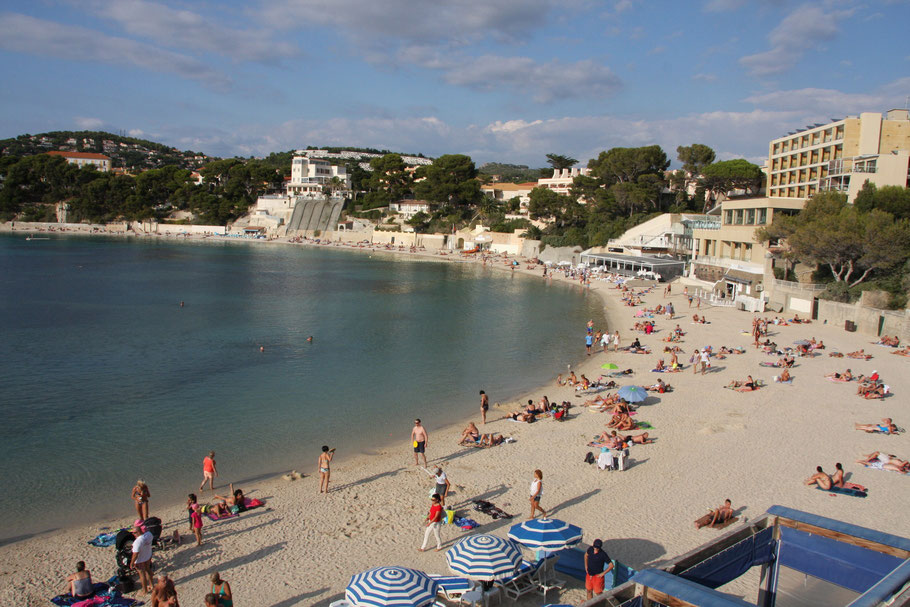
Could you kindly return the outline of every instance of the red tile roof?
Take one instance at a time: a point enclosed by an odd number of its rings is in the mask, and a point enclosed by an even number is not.
[[[67,158],[95,159],[100,160],[110,160],[110,157],[98,153],[78,152],[55,151],[51,151],[46,153],[49,155],[61,156]]]

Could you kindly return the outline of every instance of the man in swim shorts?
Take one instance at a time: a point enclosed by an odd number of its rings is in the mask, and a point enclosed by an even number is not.
[[[604,590],[605,582],[604,578],[606,573],[613,569],[613,564],[610,558],[603,549],[603,544],[601,539],[595,539],[590,548],[585,552],[584,559],[586,577],[585,586],[588,599],[592,599],[594,594],[602,594]]]
[[[428,435],[425,429],[422,425],[420,419],[415,419],[415,423],[411,433],[411,439],[413,446],[415,462],[415,465],[419,465],[418,457],[423,456],[423,464],[425,468],[427,465],[427,461],[425,453],[425,450],[428,444]]]

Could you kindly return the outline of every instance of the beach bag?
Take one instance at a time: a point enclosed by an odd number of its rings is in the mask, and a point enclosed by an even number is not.
[[[446,515],[445,522],[447,524],[453,524],[456,512],[453,510],[445,510]]]
[[[592,452],[588,452],[585,457],[584,462],[589,464],[593,464],[596,461]]]

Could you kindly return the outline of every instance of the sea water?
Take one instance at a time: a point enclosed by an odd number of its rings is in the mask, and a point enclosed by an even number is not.
[[[0,421],[0,542],[107,517],[129,518],[135,513],[129,492],[139,477],[149,484],[153,504],[175,503],[200,485],[202,457],[215,450],[220,482],[235,481],[247,487],[260,478],[294,469],[312,472],[322,444],[338,447],[338,456],[404,443],[417,416],[430,431],[477,413],[480,388],[496,403],[548,381],[583,355],[584,321],[603,318],[600,301],[581,288],[463,263],[428,261],[386,254],[251,243],[150,241],[50,235],[51,240],[26,241],[24,235],[0,236]]]

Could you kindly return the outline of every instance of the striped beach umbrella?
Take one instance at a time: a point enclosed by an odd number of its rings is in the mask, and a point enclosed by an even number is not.
[[[520,550],[512,541],[500,538],[496,536],[483,534],[476,534],[464,538],[458,542],[446,552],[446,562],[452,572],[467,578],[480,581],[491,581],[506,578],[515,573],[522,561],[522,556]]]
[[[621,387],[618,391],[618,396],[622,399],[629,403],[635,403],[640,402],[646,399],[648,395],[646,390],[640,386],[630,385]]]
[[[346,599],[358,607],[426,607],[433,604],[438,590],[438,583],[423,572],[403,567],[376,567],[352,576],[345,593]]]
[[[538,550],[555,551],[578,544],[582,538],[583,533],[581,528],[557,519],[540,518],[525,521],[516,524],[511,527],[508,534],[509,538],[529,548]]]

